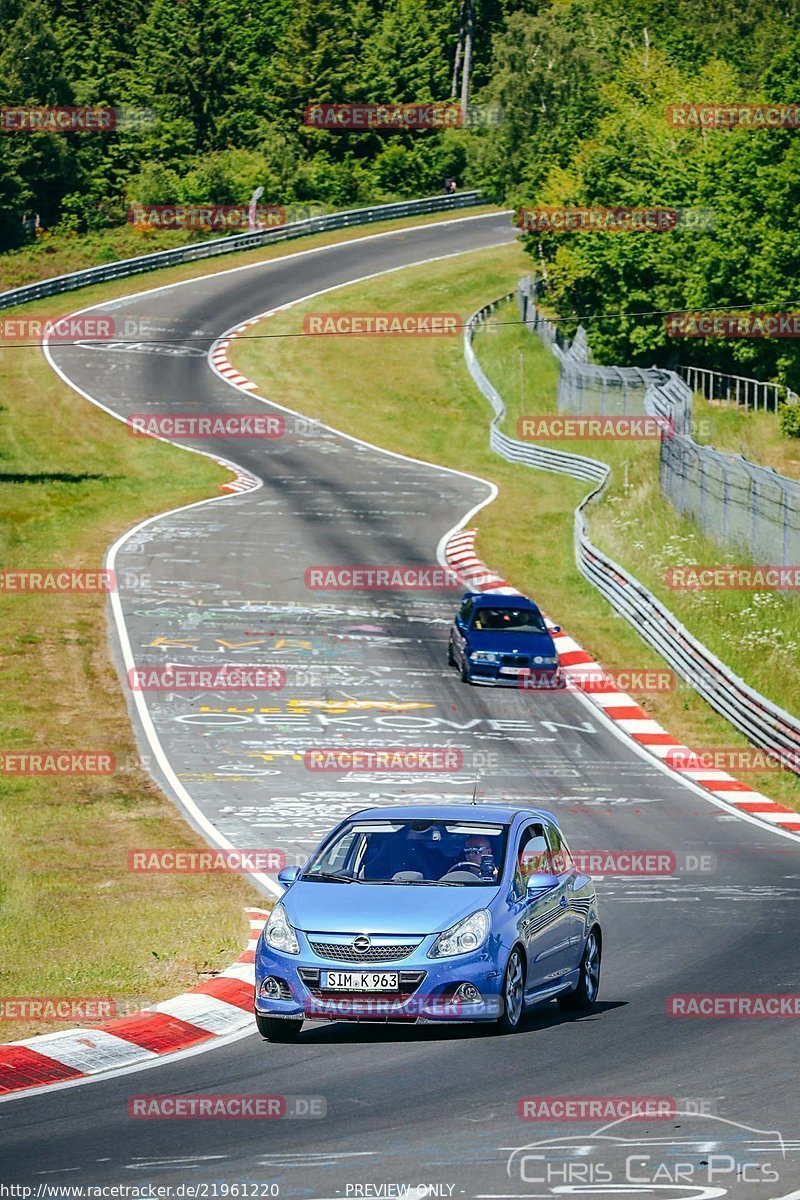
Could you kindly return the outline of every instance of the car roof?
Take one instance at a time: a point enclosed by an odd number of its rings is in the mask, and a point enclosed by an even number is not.
[[[476,608],[477,607],[516,608],[530,609],[538,611],[538,606],[529,598],[519,595],[510,595],[503,593],[483,593],[470,594]]]
[[[473,804],[426,804],[385,806],[361,810],[351,815],[350,819],[411,819],[418,820],[427,819],[498,823],[511,824],[519,815],[533,819],[545,819],[558,826],[558,819],[551,811],[524,806],[516,807],[483,803]]]

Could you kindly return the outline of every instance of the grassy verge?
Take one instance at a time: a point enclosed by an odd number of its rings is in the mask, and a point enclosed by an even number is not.
[[[168,230],[140,230],[129,225],[86,235],[78,235],[66,233],[43,237],[32,244],[0,255],[0,292],[41,280],[112,262],[187,245],[193,245],[218,238],[220,233],[201,233],[184,229]],[[413,223],[452,219],[453,213],[438,213],[420,217],[379,223],[380,229],[397,228]],[[459,216],[493,211],[494,205],[459,210]],[[241,255],[223,255],[223,260],[233,264]],[[280,252],[294,243],[277,244]],[[353,230],[335,231],[352,236]],[[263,256],[264,250],[246,253]],[[214,264],[218,260],[211,259],[200,265]],[[356,237],[363,231],[362,227],[356,231]]]
[[[128,850],[155,845],[189,848],[204,845],[140,767],[123,694],[107,646],[106,601],[102,595],[5,593],[0,600],[0,745],[4,751],[101,750],[115,755],[118,771],[108,776],[4,776],[0,809],[0,993],[4,996],[112,996],[120,1007],[173,995],[227,965],[240,950],[247,931],[242,909],[258,897],[241,879],[221,875],[161,876],[129,874],[126,867]],[[159,443],[133,441],[117,421],[81,400],[60,383],[38,352],[7,352],[0,357],[6,400],[1,413],[3,444],[0,465],[0,560],[4,571],[57,566],[97,569],[109,542],[144,515],[216,494],[230,474],[209,460]],[[0,1027],[3,1041],[60,1027],[52,1024],[6,1021]]]
[[[486,441],[490,408],[466,375],[460,339],[294,338],[238,341],[232,351],[233,362],[272,399],[385,447],[490,478],[499,486],[499,498],[478,516],[480,552],[485,561],[535,597],[609,668],[652,668],[664,663],[579,575],[573,561],[572,515],[586,488],[577,481],[506,463],[490,452]],[[447,311],[468,315],[488,299],[507,291],[530,264],[518,246],[511,246],[406,271],[335,292],[336,310]],[[520,402],[519,354],[525,355],[524,406],[529,413],[548,403],[555,409],[554,364],[535,338],[512,323],[480,335],[476,344],[482,363],[512,407]],[[645,708],[691,747],[747,744],[690,689],[637,697]],[[790,776],[750,776],[752,784],[800,808],[800,788]],[[301,332],[304,313],[320,306],[318,300],[267,319],[270,334]],[[656,445],[637,450],[642,456],[628,467],[631,494],[640,475],[654,476]],[[496,314],[497,321],[514,320],[512,307]],[[609,442],[613,454],[631,453]],[[624,460],[614,462],[624,480]],[[326,296],[325,311],[334,306]],[[513,426],[518,410],[510,412]]]

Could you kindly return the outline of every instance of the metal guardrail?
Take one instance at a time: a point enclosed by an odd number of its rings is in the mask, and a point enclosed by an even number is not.
[[[310,234],[409,216],[446,211],[474,206],[486,202],[482,192],[474,190],[328,214],[257,232],[233,235],[105,264],[15,288],[0,294],[0,310],[88,286],[162,268],[258,247]]]
[[[471,317],[465,329],[465,354],[470,372],[484,395],[490,401],[495,413],[490,428],[490,448],[511,461],[604,484],[610,472],[607,466],[595,460],[566,452],[559,452],[519,441],[504,434],[499,427],[506,411],[502,398],[483,372],[472,347],[471,327],[476,323],[480,323],[500,304],[513,299],[514,293],[510,293],[485,307]]]
[[[574,539],[576,562],[581,573],[694,690],[756,745],[766,750],[786,752],[790,768],[800,775],[800,721],[750,687],[695,637],[645,586],[592,543],[587,534],[586,507],[601,496],[611,474],[608,465],[595,460],[525,443],[501,433],[498,426],[506,411],[504,402],[479,365],[472,342],[476,330],[498,305],[514,298],[512,292],[472,314],[464,330],[464,349],[467,366],[477,386],[492,405],[495,415],[491,423],[490,447],[503,458],[536,468],[574,475],[577,479],[594,480],[596,484],[574,511]]]
[[[793,390],[783,385],[725,373],[690,365],[679,365],[676,370],[693,391],[698,393],[708,400],[719,400],[742,406],[747,410],[777,412],[782,403],[796,404],[800,398]]]

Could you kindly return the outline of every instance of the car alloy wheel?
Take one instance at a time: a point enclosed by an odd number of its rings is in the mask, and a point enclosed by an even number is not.
[[[557,998],[558,1005],[564,1011],[579,1011],[588,1012],[593,1008],[599,991],[601,956],[600,942],[596,930],[592,930],[587,939],[582,957],[577,987],[573,992],[560,994]]]
[[[600,952],[596,936],[593,932],[587,942],[584,958],[585,987],[587,998],[593,1004],[599,991],[600,968]]]
[[[503,1011],[499,1019],[498,1023],[505,1032],[515,1032],[519,1026],[524,1008],[524,969],[519,948],[514,948],[509,957],[504,978],[502,995]]]

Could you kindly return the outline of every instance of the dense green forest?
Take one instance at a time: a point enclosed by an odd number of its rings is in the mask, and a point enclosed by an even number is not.
[[[535,267],[548,281],[549,299],[570,329],[578,316],[588,317],[592,347],[603,361],[667,362],[676,357],[800,384],[800,357],[792,340],[677,341],[666,337],[663,318],[627,314],[741,306],[778,311],[800,310],[795,281],[800,265],[800,236],[797,225],[800,129],[681,129],[666,122],[665,107],[675,103],[798,102],[797,63],[800,52],[800,0],[641,0],[475,0],[471,99],[500,106],[504,120],[487,128],[385,132],[336,132],[303,126],[303,110],[312,102],[416,102],[448,100],[466,0],[244,0],[132,0],[122,7],[91,0],[0,0],[0,105],[108,105],[153,110],[155,123],[109,133],[0,132],[0,249],[8,250],[30,238],[35,214],[42,228],[83,233],[121,225],[129,204],[246,202],[255,186],[265,187],[263,203],[320,202],[338,207],[438,192],[449,175],[511,205],[656,205],[711,210],[713,228],[630,233],[538,233],[525,236]]]

